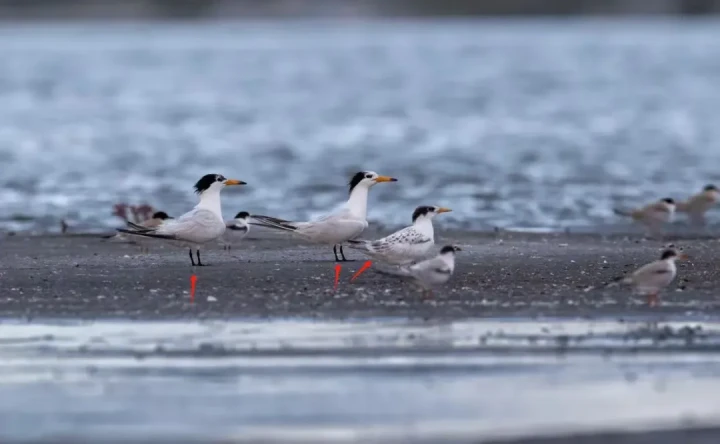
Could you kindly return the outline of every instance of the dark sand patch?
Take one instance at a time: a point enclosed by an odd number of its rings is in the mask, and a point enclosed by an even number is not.
[[[448,285],[436,294],[434,300],[422,301],[414,288],[406,283],[370,271],[352,284],[348,280],[367,258],[349,249],[345,253],[358,261],[344,264],[339,289],[333,292],[334,263],[331,248],[303,245],[291,239],[250,239],[229,253],[217,247],[204,251],[203,260],[211,266],[196,269],[199,279],[195,304],[189,304],[189,280],[192,270],[186,250],[162,244],[154,245],[150,254],[140,254],[137,246],[105,242],[94,236],[11,236],[3,239],[0,261],[0,316],[183,318],[262,317],[322,317],[343,318],[384,316],[446,318],[509,316],[632,316],[638,314],[699,315],[720,313],[720,268],[717,264],[717,240],[690,238],[665,241],[639,241],[620,235],[499,233],[480,233],[454,231],[441,233],[439,244],[454,243],[461,245],[456,274]],[[626,289],[615,288],[587,291],[658,257],[661,249],[671,241],[692,256],[692,262],[682,263],[675,283],[662,296],[662,305],[654,310],[645,306],[643,298],[631,296]]]

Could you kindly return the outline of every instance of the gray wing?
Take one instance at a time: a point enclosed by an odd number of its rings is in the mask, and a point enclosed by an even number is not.
[[[423,261],[409,267],[409,270],[414,274],[421,273],[425,273],[429,271],[432,271],[443,274],[451,274],[452,271],[445,261],[439,257],[436,257]]]
[[[173,236],[181,239],[185,239],[194,237],[196,233],[203,231],[207,226],[212,226],[218,222],[216,215],[210,211],[205,209],[195,209],[174,220],[167,220],[153,231],[158,234]]]
[[[375,241],[369,242],[368,247],[369,250],[382,254],[391,250],[400,253],[403,249],[432,242],[431,238],[420,233],[412,227],[406,227],[390,235]]]

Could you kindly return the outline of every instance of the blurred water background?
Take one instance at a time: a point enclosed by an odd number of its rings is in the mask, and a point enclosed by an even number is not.
[[[9,230],[57,230],[62,217],[77,231],[108,229],[121,223],[110,213],[113,202],[147,203],[177,216],[195,203],[192,186],[201,175],[215,172],[247,181],[249,186],[224,192],[224,208],[227,218],[242,210],[288,218],[314,217],[345,199],[348,176],[358,169],[368,169],[400,178],[399,183],[377,185],[371,194],[370,219],[389,225],[406,223],[414,206],[435,203],[455,209],[444,220],[446,226],[464,228],[523,226],[547,228],[599,227],[618,222],[611,210],[614,205],[635,205],[666,196],[685,197],[710,182],[720,182],[720,131],[715,112],[720,99],[720,27],[715,20],[508,20],[496,18],[477,20],[162,22],[89,23],[10,22],[0,27],[0,163],[0,227]]]
[[[5,442],[102,442],[144,442],[161,439],[165,442],[350,442],[478,442],[479,438],[553,435],[610,429],[641,431],[707,425],[718,426],[720,406],[711,394],[720,389],[718,346],[720,339],[717,320],[699,318],[660,322],[638,318],[619,322],[612,320],[535,320],[507,319],[428,322],[389,319],[358,322],[241,319],[227,322],[92,322],[41,320],[30,323],[0,320],[0,438]]]

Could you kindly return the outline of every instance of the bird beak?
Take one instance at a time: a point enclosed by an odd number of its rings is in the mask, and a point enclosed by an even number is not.
[[[452,210],[448,208],[444,207],[440,207],[437,211],[438,214],[447,212],[451,212]]]
[[[396,182],[397,180],[398,179],[387,176],[379,176],[376,178],[376,182]]]
[[[232,179],[228,179],[223,183],[228,186],[231,185],[246,185],[246,182],[245,182],[238,180]]]
[[[685,254],[680,254],[678,257],[679,260],[690,260],[691,258],[691,257]]]

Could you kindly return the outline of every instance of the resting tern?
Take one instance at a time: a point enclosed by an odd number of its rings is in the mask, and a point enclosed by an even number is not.
[[[672,221],[674,216],[676,206],[673,198],[665,198],[656,202],[637,209],[631,210],[614,209],[615,213],[622,216],[630,217],[635,221],[643,225],[649,234],[658,234],[662,233],[662,226]]]
[[[442,248],[436,257],[419,262],[413,265],[398,267],[392,270],[376,269],[380,273],[411,279],[421,287],[425,296],[431,296],[433,287],[446,283],[453,274],[455,266],[455,253],[462,250],[459,246],[447,245]]]
[[[713,207],[720,199],[720,190],[714,185],[710,184],[705,186],[701,192],[690,197],[689,200],[677,202],[676,207],[676,211],[686,213],[690,219],[692,223],[702,226],[705,225],[705,213]]]
[[[231,247],[242,239],[248,234],[250,227],[248,220],[250,216],[248,212],[243,211],[236,214],[236,217],[226,222],[226,229],[223,235],[219,238],[219,242],[225,250],[231,249]]]
[[[379,175],[371,171],[357,172],[349,182],[349,199],[341,207],[329,214],[314,220],[306,222],[294,222],[261,215],[252,215],[250,224],[291,232],[308,241],[321,244],[333,245],[333,249],[335,256],[335,261],[348,261],[344,255],[342,243],[359,236],[368,226],[366,218],[368,193],[371,187],[380,182],[394,182],[398,180],[391,177]],[[337,250],[339,244],[342,259],[338,259]]]
[[[349,247],[360,250],[374,258],[393,265],[406,265],[425,258],[434,246],[434,232],[432,220],[438,214],[452,211],[448,208],[432,206],[418,206],[411,215],[413,224],[381,239],[373,241],[363,240],[349,240]]]
[[[219,174],[206,174],[195,185],[195,190],[199,197],[199,203],[190,211],[175,219],[169,219],[154,227],[145,227],[129,222],[130,229],[117,229],[122,233],[153,238],[177,241],[188,248],[192,266],[196,265],[192,254],[194,249],[196,253],[198,266],[203,266],[200,257],[200,245],[218,239],[226,231],[226,224],[222,217],[220,192],[225,186],[238,185],[245,185],[246,183],[238,180],[228,179]]]
[[[675,249],[667,249],[663,251],[660,259],[645,265],[641,267],[628,276],[617,278],[615,283],[618,283],[633,286],[637,292],[648,296],[648,304],[652,306],[656,305],[658,301],[658,293],[673,281],[677,273],[676,260],[689,260],[688,256],[684,254],[679,254]]]
[[[151,228],[159,226],[164,221],[171,218],[168,214],[162,211],[158,211],[153,214],[152,217],[137,224],[139,226],[146,228]],[[113,235],[103,236],[103,238],[113,242],[128,242],[132,243],[135,242],[140,245],[142,252],[148,252],[148,246],[143,242],[138,239],[129,239],[127,234],[123,233],[117,233]],[[129,222],[127,219],[125,223]]]

